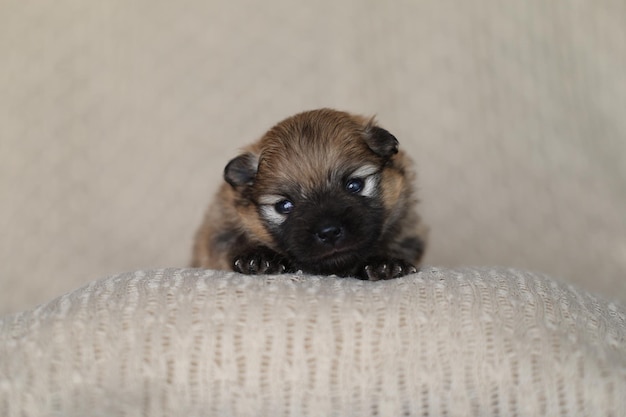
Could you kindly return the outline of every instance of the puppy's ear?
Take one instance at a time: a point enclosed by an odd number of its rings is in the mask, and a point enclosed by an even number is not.
[[[233,159],[227,164],[224,170],[224,178],[231,186],[235,188],[252,185],[256,176],[258,165],[258,160],[257,156],[251,153],[245,153]]]
[[[388,158],[397,153],[398,152],[399,142],[390,132],[373,124],[373,120],[365,126],[365,140],[370,149],[381,157]]]

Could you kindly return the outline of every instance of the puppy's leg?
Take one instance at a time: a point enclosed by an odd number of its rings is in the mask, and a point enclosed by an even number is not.
[[[411,236],[403,238],[391,245],[386,255],[379,255],[367,259],[364,266],[360,272],[359,277],[371,281],[383,280],[396,278],[419,271],[416,265],[419,265],[424,252],[425,246],[424,239],[418,236]]]
[[[289,272],[294,272],[287,258],[272,250],[264,246],[248,246],[231,257],[233,260],[232,267],[235,272],[246,274],[279,274]]]
[[[366,263],[359,274],[359,278],[371,281],[386,280],[401,277],[405,275],[417,272],[417,268],[411,263],[405,260],[397,258],[377,257],[371,257]]]

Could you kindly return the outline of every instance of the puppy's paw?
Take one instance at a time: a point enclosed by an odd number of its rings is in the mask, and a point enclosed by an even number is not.
[[[233,266],[233,270],[240,273],[253,275],[260,274],[279,274],[292,271],[291,270],[289,263],[285,257],[267,248],[259,247],[247,251],[240,255],[234,257]]]
[[[386,280],[401,277],[405,275],[417,272],[417,268],[412,264],[401,259],[391,258],[377,258],[370,258],[362,270],[362,278],[371,281]]]

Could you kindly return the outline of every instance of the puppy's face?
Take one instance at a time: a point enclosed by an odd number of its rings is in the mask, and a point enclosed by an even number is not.
[[[261,224],[267,233],[261,233],[256,237],[264,244],[286,255],[297,268],[316,273],[327,274],[346,270],[376,252],[386,214],[381,187],[381,177],[387,163],[397,151],[397,141],[390,133],[359,117],[331,110],[319,110],[297,115],[280,123],[272,129],[246,153],[231,161],[225,169],[225,178],[235,189],[244,201],[253,203],[255,221]]]

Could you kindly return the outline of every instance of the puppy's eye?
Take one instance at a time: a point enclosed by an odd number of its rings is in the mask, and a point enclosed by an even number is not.
[[[348,180],[345,186],[345,187],[348,192],[356,194],[356,193],[360,193],[363,189],[365,184],[363,179],[359,178],[353,178]]]
[[[284,200],[278,201],[274,206],[275,209],[278,213],[283,214],[287,214],[291,212],[293,210],[294,206],[293,202],[289,201],[291,200]]]

